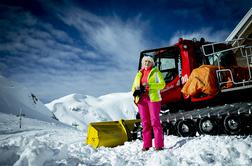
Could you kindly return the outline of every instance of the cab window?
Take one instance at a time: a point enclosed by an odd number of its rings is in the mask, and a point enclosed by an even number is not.
[[[155,64],[158,68],[162,74],[165,81],[167,83],[173,80],[178,74],[178,57],[180,56],[179,52],[180,52],[178,47],[177,46],[174,46],[170,47],[162,48],[151,50],[147,50],[142,52],[139,64],[139,69],[141,69],[141,60],[143,57],[144,56],[150,56],[154,58]]]
[[[178,72],[175,58],[169,57],[161,57],[156,60],[160,61],[157,63],[157,66],[161,72],[166,83],[170,82],[171,81],[175,78],[176,75],[177,77]]]

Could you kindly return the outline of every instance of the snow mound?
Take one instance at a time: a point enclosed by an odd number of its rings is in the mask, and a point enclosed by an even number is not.
[[[133,102],[132,93],[131,92],[127,93],[115,93],[102,96],[98,98],[86,95],[78,94],[72,94],[55,100],[47,104],[48,109],[52,111],[59,120],[60,121],[69,125],[75,126],[79,129],[86,131],[87,130],[87,126],[90,122],[109,121],[116,121],[120,119],[134,119],[137,111],[135,104]]]
[[[8,114],[18,115],[23,114],[27,117],[41,120],[51,122],[55,122],[55,117],[53,114],[35,95],[26,88],[15,82],[11,81],[0,75],[0,109],[1,107],[0,112],[2,112]]]

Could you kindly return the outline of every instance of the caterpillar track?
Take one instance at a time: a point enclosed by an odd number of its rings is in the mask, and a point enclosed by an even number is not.
[[[252,114],[251,116],[252,108],[252,102],[239,102],[237,103],[229,104],[225,104],[220,106],[210,107],[188,111],[181,111],[177,113],[168,113],[161,116],[162,125],[163,125],[164,134],[169,135],[171,134],[185,137],[205,134],[214,135],[229,134],[227,135],[248,134],[252,134]]]

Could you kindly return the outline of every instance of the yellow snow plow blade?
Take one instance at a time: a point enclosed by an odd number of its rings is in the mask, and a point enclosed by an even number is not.
[[[134,120],[122,120],[122,119],[118,121],[104,122],[98,122],[90,123],[88,127],[88,131],[86,141],[86,143],[90,145],[94,148],[101,147],[99,146],[110,147],[114,147],[118,145],[122,145],[125,141],[129,141],[132,140],[132,132],[134,128],[134,124],[138,122],[140,122],[141,121],[136,119]]]

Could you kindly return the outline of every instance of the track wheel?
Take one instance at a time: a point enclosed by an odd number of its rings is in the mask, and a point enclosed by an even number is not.
[[[177,131],[178,135],[184,137],[188,137],[195,136],[196,134],[196,128],[195,124],[193,120],[182,120],[178,122],[176,126],[177,127]]]
[[[169,131],[170,125],[168,122],[163,122],[162,125],[164,135],[169,135]]]
[[[234,135],[240,133],[242,129],[242,125],[241,121],[239,117],[235,115],[229,115],[225,117],[224,121],[224,125],[225,131],[229,134]]]
[[[218,133],[218,126],[216,120],[217,119],[207,117],[203,117],[205,118],[200,119],[199,124],[199,128],[200,134],[204,134],[215,135]]]
[[[172,123],[164,122],[162,123],[163,131],[164,135],[171,135],[175,134],[174,127]]]

